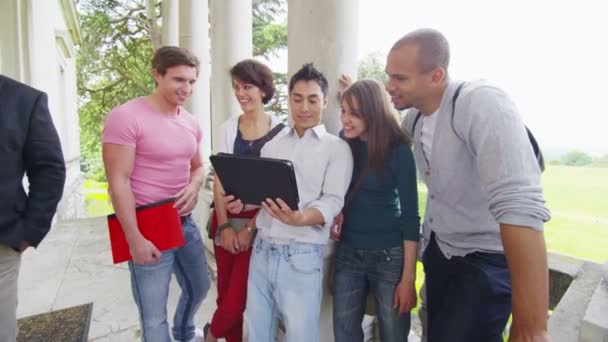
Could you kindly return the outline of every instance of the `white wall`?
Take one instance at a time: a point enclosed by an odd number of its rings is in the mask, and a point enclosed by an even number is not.
[[[60,206],[59,217],[69,217],[80,216],[84,213],[82,193],[82,176],[79,165],[80,145],[76,75],[76,60],[72,41],[60,1],[36,0],[0,0],[0,73],[15,79],[47,93],[50,111],[60,138],[68,172],[64,197]]]
[[[79,156],[79,140],[77,132],[70,132],[73,128],[69,122],[78,121],[76,107],[77,99],[75,78],[73,64],[75,63],[74,56],[65,55],[57,40],[57,33],[67,31],[61,10],[58,1],[34,0],[28,0],[27,19],[29,31],[27,47],[29,51],[30,73],[30,85],[47,93],[49,98],[49,107],[56,127],[60,136],[66,161]],[[70,39],[69,35],[62,35]]]
[[[22,52],[20,41],[21,30],[19,30],[20,18],[18,15],[21,3],[16,0],[4,0],[0,2],[0,73],[11,78],[24,81],[23,69],[26,64],[20,59]]]

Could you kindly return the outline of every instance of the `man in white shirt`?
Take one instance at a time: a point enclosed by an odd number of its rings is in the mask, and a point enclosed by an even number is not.
[[[345,194],[350,183],[353,165],[352,154],[347,144],[339,138],[327,132],[322,122],[322,115],[327,103],[327,79],[310,64],[306,64],[291,78],[289,86],[289,99],[293,122],[293,127],[286,129],[277,137],[265,145],[261,152],[262,157],[287,159],[293,162],[300,199],[297,211],[292,210],[280,199],[268,199],[262,204],[263,208],[255,220],[255,225],[259,230],[255,243],[250,266],[246,315],[250,341],[274,341],[279,318],[285,323],[286,332],[285,341],[319,341],[319,318],[322,295],[323,257],[333,219],[343,207]]]

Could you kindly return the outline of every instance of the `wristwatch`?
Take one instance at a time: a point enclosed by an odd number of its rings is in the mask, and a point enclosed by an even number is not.
[[[251,226],[246,226],[247,231],[250,233],[256,233],[258,229],[258,228]]]

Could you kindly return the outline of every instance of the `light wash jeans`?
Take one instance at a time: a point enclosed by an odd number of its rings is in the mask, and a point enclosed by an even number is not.
[[[193,318],[209,289],[210,285],[208,274],[207,263],[199,229],[191,217],[182,221],[186,243],[183,247],[163,252],[159,263],[152,265],[141,265],[129,260],[129,267],[131,271],[131,282],[133,295],[139,311],[143,342],[171,342],[167,319],[167,303],[171,274],[174,273],[182,292],[175,312],[172,331],[174,339],[178,341],[188,341],[194,337],[195,324]]]
[[[401,278],[404,259],[402,246],[390,248],[362,249],[353,248],[338,242],[334,259],[333,304],[334,333],[336,342],[362,342],[364,337],[361,326],[367,301],[367,297],[370,292],[374,294],[380,334],[380,340],[384,342],[407,342],[410,328],[410,313],[401,314],[393,307],[395,290]]]
[[[286,245],[274,244],[259,238],[255,243],[251,259],[248,283],[248,290],[246,312],[245,312],[250,342],[274,342],[277,331],[278,321],[282,320],[286,328],[285,342],[312,342],[319,341],[319,319],[322,296],[323,258],[325,245],[294,242]]]

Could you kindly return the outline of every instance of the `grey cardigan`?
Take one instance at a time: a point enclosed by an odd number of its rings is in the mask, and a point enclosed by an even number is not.
[[[540,183],[540,170],[535,158],[522,121],[515,105],[503,91],[482,81],[469,82],[463,87],[457,100],[454,121],[452,129],[452,97],[460,82],[450,82],[443,96],[439,109],[433,141],[431,157],[427,165],[420,141],[420,126],[423,120],[418,120],[414,135],[414,154],[419,172],[428,189],[427,205],[424,219],[422,246],[426,248],[431,232],[435,232],[437,243],[446,257],[461,256],[477,251],[503,253],[499,227],[500,223],[524,226],[543,231],[543,224],[550,219],[550,212],[546,207]],[[403,128],[410,133],[418,110],[412,108],[406,115],[402,123]]]

